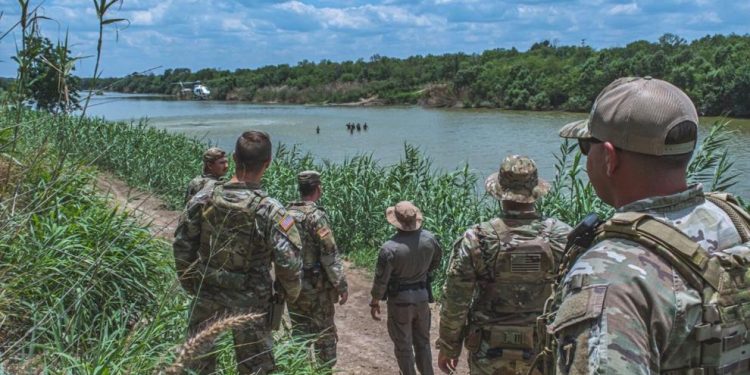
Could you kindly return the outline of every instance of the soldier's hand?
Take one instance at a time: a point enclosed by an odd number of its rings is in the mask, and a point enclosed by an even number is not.
[[[348,298],[348,292],[342,292],[339,296],[339,305],[343,305],[347,302]]]
[[[447,374],[451,374],[454,373],[458,364],[458,358],[450,358],[446,356],[442,350],[438,353],[438,365],[441,371]]]
[[[371,311],[371,315],[374,320],[379,321],[381,320],[380,316],[381,312],[380,309],[379,302],[373,299],[370,303]]]

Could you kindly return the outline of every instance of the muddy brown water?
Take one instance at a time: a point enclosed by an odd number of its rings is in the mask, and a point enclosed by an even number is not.
[[[381,107],[346,107],[291,105],[268,105],[215,101],[172,100],[170,97],[108,93],[94,98],[88,113],[112,120],[136,120],[147,117],[153,126],[202,138],[227,149],[232,149],[237,136],[243,131],[251,128],[264,130],[270,133],[273,141],[298,146],[301,150],[310,152],[319,160],[327,159],[336,162],[361,154],[370,154],[385,164],[397,162],[403,155],[404,142],[418,146],[433,162],[434,166],[442,170],[451,171],[466,164],[482,179],[496,169],[503,157],[509,154],[525,154],[535,159],[544,178],[554,178],[554,153],[558,151],[561,141],[557,134],[560,127],[568,122],[584,118],[586,114],[555,112],[537,112],[494,110],[461,110],[427,109],[415,106]],[[750,172],[750,120],[734,119],[729,126],[737,132],[730,142],[731,155],[735,161],[734,170],[745,176]],[[750,178],[740,178],[738,183],[731,192],[750,199]],[[348,132],[346,123],[367,123],[368,130]],[[702,118],[701,136],[705,136],[714,118]],[[320,126],[320,134],[315,133]]]

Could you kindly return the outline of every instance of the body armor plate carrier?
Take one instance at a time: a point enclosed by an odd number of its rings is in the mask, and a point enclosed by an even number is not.
[[[684,277],[691,287],[700,291],[703,305],[702,322],[695,327],[692,334],[701,344],[700,363],[696,367],[663,370],[662,374],[672,375],[695,374],[750,374],[750,215],[742,209],[734,198],[727,194],[707,193],[706,198],[728,214],[740,235],[742,243],[730,248],[710,253],[671,224],[660,221],[645,213],[617,213],[608,221],[597,228],[594,243],[610,238],[620,238],[639,243],[665,259]],[[567,254],[561,269],[564,273],[584,249],[579,246],[572,246],[574,255]],[[542,316],[547,323],[553,321],[553,312]],[[551,345],[549,336],[545,345]],[[555,352],[547,348],[548,355]],[[545,366],[547,373],[552,366]]]
[[[535,320],[526,318],[529,314],[536,315],[543,311],[545,302],[551,293],[560,256],[556,257],[549,243],[539,237],[523,240],[518,243],[507,243],[508,234],[513,234],[513,228],[508,227],[501,219],[493,219],[479,234],[479,239],[482,244],[471,257],[482,257],[482,262],[485,266],[484,271],[479,276],[480,293],[472,310],[479,312],[486,316],[505,316],[520,315],[524,317],[495,323],[491,321],[470,325],[484,331],[483,335],[487,338],[491,347],[503,349],[510,352],[515,351],[526,353],[527,356],[535,352]],[[480,249],[495,246],[500,247],[494,251],[484,252]],[[471,351],[471,344],[467,342],[465,346]]]

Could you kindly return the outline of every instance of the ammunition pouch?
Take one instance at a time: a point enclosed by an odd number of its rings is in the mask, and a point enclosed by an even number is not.
[[[491,348],[514,349],[527,350],[525,351],[532,352],[534,345],[534,326],[504,326],[495,325],[485,328],[485,333],[488,337],[488,343]]]
[[[466,332],[464,339],[464,346],[470,353],[474,353],[478,351],[480,347],[480,345],[482,338],[482,329],[477,326],[469,326]]]

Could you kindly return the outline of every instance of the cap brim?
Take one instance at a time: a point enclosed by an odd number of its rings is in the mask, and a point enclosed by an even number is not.
[[[401,222],[396,218],[395,211],[395,206],[391,206],[386,209],[386,218],[389,223],[395,227],[403,231],[415,231],[421,228],[423,220],[423,216],[420,210],[417,207],[417,213],[415,221],[412,225],[407,225]]]
[[[538,179],[538,185],[534,188],[532,192],[521,192],[509,190],[503,190],[499,183],[497,171],[486,178],[485,183],[486,192],[499,201],[512,201],[520,203],[534,203],[538,199],[542,197],[548,193],[551,185],[542,179]]]
[[[559,136],[564,138],[587,139],[592,138],[591,133],[589,127],[589,123],[588,119],[584,120],[580,120],[569,123],[562,127],[559,132]]]

